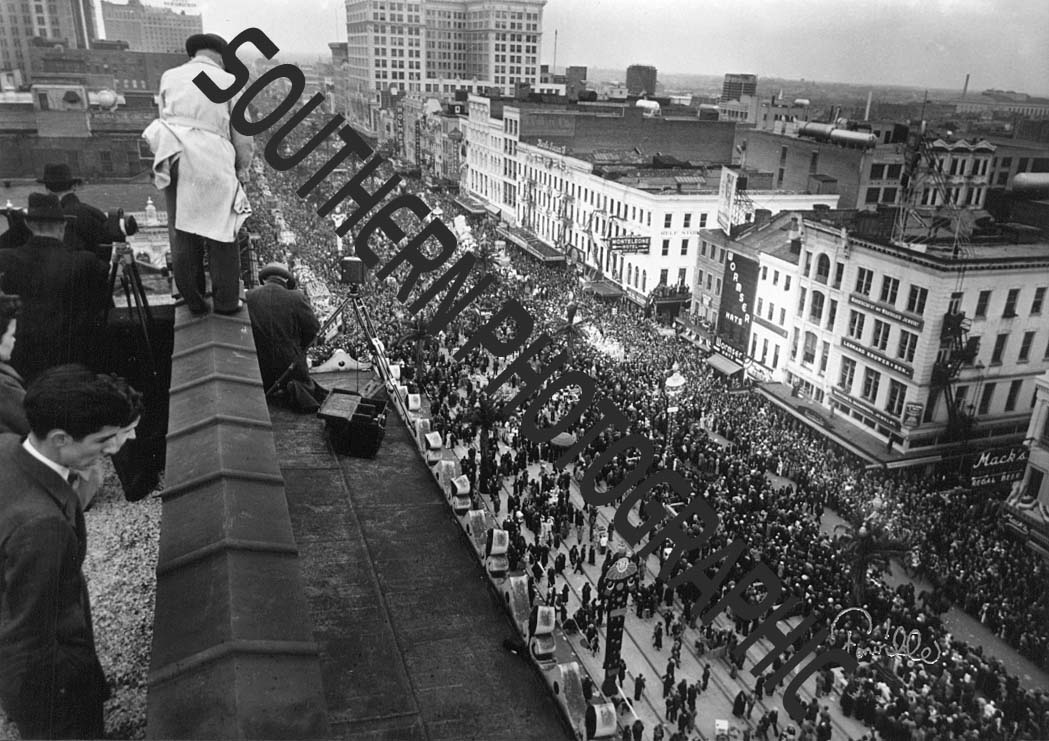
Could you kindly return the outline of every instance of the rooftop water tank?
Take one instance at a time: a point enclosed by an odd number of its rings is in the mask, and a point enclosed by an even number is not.
[[[635,107],[642,109],[644,116],[659,116],[661,107],[658,102],[645,99],[636,100]]]
[[[831,133],[835,128],[833,124],[807,122],[800,125],[797,132],[799,136],[806,136],[824,140],[829,139]]]
[[[1013,179],[1013,190],[1024,191],[1041,190],[1045,190],[1049,189],[1049,173],[1042,173],[1026,172],[1015,175]]]
[[[850,131],[842,129],[833,129],[830,134],[830,141],[837,144],[843,144],[863,147],[866,148],[875,146],[878,140],[876,135],[869,132],[854,131]]]

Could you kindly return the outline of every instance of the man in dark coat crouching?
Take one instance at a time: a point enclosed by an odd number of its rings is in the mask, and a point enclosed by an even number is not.
[[[279,386],[275,391],[283,394],[289,405],[301,411],[315,411],[327,393],[310,378],[306,352],[320,328],[320,322],[304,294],[296,289],[294,278],[286,266],[280,263],[270,263],[260,270],[259,277],[262,285],[247,292],[246,300],[251,320],[257,355],[264,388],[269,391],[279,380]]]

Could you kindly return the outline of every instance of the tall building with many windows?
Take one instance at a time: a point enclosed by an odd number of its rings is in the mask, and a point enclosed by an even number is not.
[[[626,82],[627,90],[629,95],[655,95],[656,91],[657,75],[657,67],[646,65],[635,64],[628,67],[626,71]]]
[[[31,75],[29,49],[31,41],[35,36],[51,40],[62,40],[69,48],[90,49],[91,41],[99,36],[91,0],[0,0],[0,70],[20,70],[26,79]]]
[[[107,40],[122,40],[128,43],[130,51],[147,52],[184,53],[186,37],[203,31],[202,16],[166,8],[145,5],[139,0],[130,0],[125,4],[102,1],[101,5],[103,22]]]
[[[348,76],[351,90],[361,94],[392,89],[410,92],[448,93],[460,88],[494,87],[510,95],[520,83],[539,85],[543,0],[347,0]]]
[[[721,99],[722,102],[735,100],[739,101],[745,96],[757,96],[757,76],[752,74],[745,74],[727,73],[724,78]]]
[[[892,467],[977,459],[982,451],[1016,444],[1023,439],[1036,399],[1035,379],[1049,369],[1049,326],[1044,319],[1049,306],[1049,252],[1045,238],[1031,231],[1018,240],[1016,233],[985,234],[958,249],[948,240],[902,242],[851,231],[861,225],[840,213],[818,211],[807,214],[785,214],[729,247],[754,261],[758,269],[743,320],[747,330],[735,361],[757,379],[771,381],[761,389],[777,403],[870,462]],[[707,242],[719,242],[720,235],[702,235]]]

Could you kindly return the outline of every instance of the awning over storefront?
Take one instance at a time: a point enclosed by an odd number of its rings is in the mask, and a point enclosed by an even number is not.
[[[475,215],[483,215],[486,211],[485,205],[470,196],[461,195],[454,198],[454,202],[470,214]]]
[[[697,323],[692,321],[687,317],[678,316],[674,318],[674,326],[679,329],[681,337],[694,346],[698,347],[709,348],[712,344],[712,336],[708,329]]]
[[[619,298],[625,294],[623,288],[607,280],[600,280],[598,281],[590,281],[584,287],[584,291],[588,291],[593,293],[600,298]]]
[[[717,353],[715,353],[706,358],[706,363],[723,375],[731,377],[731,376],[741,372],[743,368],[741,365]]]
[[[497,229],[497,234],[509,241],[543,262],[565,262],[565,255],[536,237],[521,230],[503,226]]]
[[[500,208],[491,204],[485,204],[484,209],[490,214],[497,217],[500,213]]]

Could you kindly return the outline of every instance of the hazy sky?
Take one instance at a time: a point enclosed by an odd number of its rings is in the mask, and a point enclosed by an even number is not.
[[[1049,95],[1049,0],[733,0],[548,0],[544,12],[543,63],[554,62],[554,30],[558,30],[557,67],[569,64],[621,68],[632,63],[652,63],[662,72],[689,72],[719,75],[729,71],[829,81],[961,88],[966,72],[971,73],[970,91],[994,87]],[[284,51],[326,53],[328,41],[345,39],[343,3],[336,0],[199,0],[206,30],[231,37],[249,25],[258,25]]]

